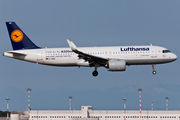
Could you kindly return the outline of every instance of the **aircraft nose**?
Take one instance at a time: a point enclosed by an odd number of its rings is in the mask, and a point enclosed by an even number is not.
[[[177,54],[176,56],[173,52],[172,57],[172,59],[175,60],[177,59]]]

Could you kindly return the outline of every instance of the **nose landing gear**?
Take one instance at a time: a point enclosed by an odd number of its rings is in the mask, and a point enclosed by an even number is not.
[[[156,73],[156,71],[154,69],[152,73],[155,75]]]
[[[151,72],[155,75],[157,72],[156,73],[154,65],[152,65],[152,69],[154,70]]]

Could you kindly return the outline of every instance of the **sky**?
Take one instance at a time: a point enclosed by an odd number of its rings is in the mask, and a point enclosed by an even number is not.
[[[9,111],[25,111],[28,104],[28,97],[27,88],[31,88],[31,110],[44,110],[48,109],[55,110],[69,110],[69,96],[72,96],[72,107],[76,106],[76,110],[80,110],[82,105],[92,105],[94,110],[123,110],[123,98],[127,98],[127,110],[139,110],[139,94],[137,89],[142,88],[142,110],[151,110],[151,101],[154,101],[154,110],[166,110],[166,104],[165,97],[169,97],[169,110],[180,110],[180,76],[179,72],[180,66],[178,58],[175,62],[165,64],[155,65],[156,75],[152,75],[152,69],[151,65],[127,66],[125,72],[109,72],[105,67],[98,68],[99,75],[96,77],[91,76],[95,68],[81,67],[56,67],[41,65],[13,59],[3,56],[3,52],[13,50],[10,41],[5,22],[12,21],[16,22],[17,24],[35,44],[41,47],[55,48],[62,47],[69,47],[66,39],[73,41],[79,47],[106,46],[116,46],[149,45],[151,44],[165,47],[170,50],[178,56],[180,56],[179,48],[180,40],[180,0],[175,0],[171,1],[167,0],[152,0],[148,1],[140,0],[76,0],[28,0],[30,1],[18,0],[14,1],[10,0],[0,0],[0,33],[1,37],[0,52],[1,53],[0,60],[0,110],[6,111],[6,97],[10,97],[9,106]]]

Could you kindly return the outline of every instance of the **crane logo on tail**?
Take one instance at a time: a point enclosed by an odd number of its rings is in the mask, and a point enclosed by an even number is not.
[[[23,38],[23,33],[19,30],[14,30],[11,34],[11,39],[15,42],[20,42]]]

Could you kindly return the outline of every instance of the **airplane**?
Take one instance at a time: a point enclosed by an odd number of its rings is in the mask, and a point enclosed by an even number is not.
[[[104,67],[108,69],[108,71],[124,71],[126,70],[126,66],[135,65],[152,65],[152,69],[153,69],[152,73],[155,75],[156,73],[154,65],[156,64],[160,64],[172,62],[176,60],[177,56],[169,50],[163,47],[151,45],[145,46],[124,46],[102,47],[78,47],[71,41],[67,39],[68,45],[69,43],[69,48],[50,48],[44,47],[46,48],[39,47],[33,43],[23,31],[17,26],[15,22],[6,22],[6,24],[9,34],[10,39],[13,49],[13,51],[8,51],[3,53],[3,56],[34,63],[39,64],[54,66],[67,67],[72,66],[76,66],[81,67],[79,66],[88,67],[94,67],[95,69],[92,73],[93,77],[98,75],[97,67]]]

